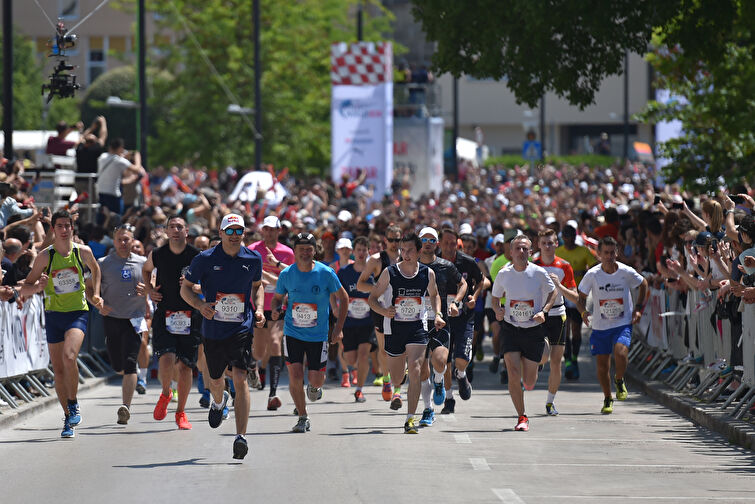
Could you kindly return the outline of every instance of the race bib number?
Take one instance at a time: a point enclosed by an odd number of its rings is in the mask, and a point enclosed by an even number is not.
[[[191,311],[166,311],[166,328],[169,333],[177,335],[186,335],[190,334],[191,324]]]
[[[356,319],[363,319],[368,317],[370,312],[369,304],[366,299],[362,298],[349,298],[348,317]]]
[[[264,287],[264,292],[266,293],[273,294],[275,293],[276,285],[274,284],[266,284]]]
[[[55,294],[66,294],[75,292],[79,290],[80,286],[78,270],[74,267],[57,270],[52,271],[52,278]]]
[[[396,314],[395,315],[394,320],[403,322],[418,321],[421,319],[421,314],[423,302],[421,297],[397,297],[395,303]]]
[[[245,300],[243,294],[227,294],[218,292],[216,296],[216,303],[215,307],[216,313],[214,319],[219,321],[228,322],[233,322],[238,323],[243,322],[245,313]]]
[[[293,323],[295,327],[305,328],[316,327],[318,318],[317,309],[317,305],[312,303],[293,303],[292,312]]]
[[[534,317],[534,300],[510,300],[509,305],[511,319],[516,322],[528,322]]]
[[[615,299],[604,299],[599,301],[601,318],[608,320],[614,320],[622,318],[624,315],[624,304],[622,298]]]

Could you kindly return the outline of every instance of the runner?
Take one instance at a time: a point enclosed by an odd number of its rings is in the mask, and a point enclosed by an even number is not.
[[[265,327],[256,329],[253,344],[253,357],[261,361],[260,370],[260,384],[264,389],[264,381],[268,376],[270,383],[267,407],[268,411],[276,411],[281,405],[281,401],[277,394],[277,389],[283,364],[282,350],[283,320],[273,320],[270,310],[271,304],[279,274],[285,268],[294,263],[294,254],[291,248],[279,242],[281,224],[278,217],[271,215],[264,218],[261,229],[262,240],[251,244],[248,249],[255,250],[261,255],[263,262],[263,281],[265,292],[265,300],[264,309],[266,322]]]
[[[112,369],[122,376],[122,404],[117,411],[117,423],[125,426],[130,418],[130,407],[137,383],[137,361],[142,342],[142,333],[147,331],[146,315],[145,288],[142,278],[142,267],[146,261],[145,257],[132,252],[134,227],[129,224],[121,224],[114,232],[114,250],[99,261],[101,272],[101,290],[104,304],[100,312],[103,316],[104,328],[108,353]]]
[[[342,341],[344,358],[349,366],[356,366],[357,376],[356,390],[354,394],[355,402],[365,402],[366,400],[362,390],[369,371],[369,365],[368,360],[374,334],[374,326],[370,316],[370,311],[367,299],[369,295],[357,289],[357,283],[360,276],[366,267],[366,262],[368,255],[368,241],[365,236],[355,238],[353,248],[354,262],[340,269],[337,274],[340,281],[349,294],[349,305],[347,318],[344,324]]]
[[[529,419],[525,412],[523,384],[526,390],[533,390],[537,379],[538,365],[546,354],[546,332],[544,322],[556,299],[557,291],[548,273],[528,260],[531,249],[531,240],[525,235],[518,235],[511,242],[512,262],[506,265],[497,275],[492,288],[492,304],[498,320],[502,322],[502,349],[509,377],[508,390],[517,413],[518,419],[514,430],[526,432],[529,428]],[[506,306],[502,307],[499,300],[506,297]]]
[[[484,261],[490,256],[487,252],[477,249],[477,240],[473,234],[461,234],[460,238],[462,242],[462,249],[464,253],[473,258],[480,272],[482,280],[482,284],[481,291],[476,300],[472,315],[473,321],[474,334],[472,348],[472,355],[475,357],[470,361],[466,371],[470,382],[473,382],[473,375],[475,360],[480,361],[484,359],[483,345],[485,314],[486,291],[489,290],[492,284],[487,277],[487,270],[484,265]]]
[[[341,387],[346,388],[350,388],[352,384],[357,385],[357,369],[350,366],[344,357],[343,344],[342,340],[337,343],[329,345],[328,366],[332,365],[335,370],[339,365],[341,370]],[[353,246],[350,239],[346,238],[339,238],[335,246],[336,251],[338,255],[338,259],[331,267],[338,273],[339,271],[352,263],[351,257],[353,252]],[[329,319],[331,330],[336,318],[334,313],[338,311],[337,305],[333,304],[334,299],[331,299],[331,313]]]
[[[272,320],[277,320],[283,315],[281,308],[284,296],[288,295],[284,326],[284,353],[287,360],[290,384],[289,389],[299,417],[292,432],[303,433],[310,430],[311,422],[307,413],[305,394],[303,389],[304,371],[304,360],[306,356],[308,371],[308,382],[306,397],[313,402],[321,398],[325,374],[328,346],[330,302],[331,294],[335,294],[339,308],[336,321],[332,329],[332,338],[336,341],[340,340],[348,309],[349,297],[332,268],[314,260],[316,240],[311,233],[299,233],[294,239],[295,262],[280,273],[271,305]]]
[[[100,311],[104,303],[100,295],[100,269],[89,247],[73,243],[74,232],[73,219],[67,209],[54,212],[51,218],[51,229],[54,234],[54,243],[38,254],[25,281],[27,286],[38,286],[37,282],[45,285],[45,308],[46,334],[55,380],[55,390],[65,415],[61,438],[72,438],[76,435],[74,429],[82,420],[77,395],[79,380],[77,360],[79,351],[87,329],[89,308],[85,294],[84,266],[91,272],[92,292],[90,303]]]
[[[510,229],[501,234],[496,235],[493,240],[493,244],[496,254],[486,259],[485,264],[488,274],[488,279],[492,285],[500,269],[510,262],[511,240],[521,233],[517,230]],[[491,329],[493,346],[493,358],[489,367],[491,373],[497,373],[502,356],[501,345],[501,325],[497,319],[493,308],[492,295],[487,297],[486,306],[486,310]],[[504,364],[500,377],[500,382],[504,385],[508,383],[508,374]],[[505,298],[500,301],[505,303]]]
[[[435,272],[418,262],[420,250],[422,246],[420,238],[415,233],[407,233],[401,240],[401,249],[402,261],[389,267],[381,273],[375,288],[371,292],[368,300],[371,308],[385,318],[385,327],[390,326],[390,334],[386,330],[385,349],[388,356],[388,364],[393,377],[402,375],[408,363],[409,379],[407,413],[404,432],[408,434],[418,434],[418,429],[414,418],[420,394],[420,373],[429,341],[425,308],[422,297],[429,296],[434,313],[434,329],[439,332],[446,325],[441,315],[441,302],[435,282]],[[400,409],[402,404],[400,392],[396,392],[390,404],[392,409]],[[386,293],[391,305],[387,309],[377,300]]]
[[[563,245],[557,248],[555,252],[557,256],[567,261],[572,267],[576,285],[579,285],[586,272],[598,262],[595,257],[589,249],[576,244],[577,230],[575,221],[569,221],[562,231]],[[567,298],[565,303],[568,322],[567,329],[567,339],[564,352],[565,364],[564,376],[568,379],[578,380],[580,375],[578,361],[582,338],[581,332],[582,326],[582,318],[574,301]]]
[[[615,363],[615,372],[616,398],[621,401],[627,400],[627,392],[624,376],[627,365],[627,357],[632,335],[632,324],[637,323],[641,317],[649,292],[647,280],[632,268],[617,261],[617,241],[608,235],[599,241],[598,250],[599,264],[588,271],[579,285],[579,297],[577,305],[584,322],[593,329],[590,337],[591,353],[596,356],[598,381],[604,394],[604,402],[601,411],[605,415],[613,412],[613,401],[610,383],[610,357],[613,352]],[[587,297],[592,292],[593,306],[592,318],[585,308]],[[633,303],[631,289],[639,287],[637,306],[633,308]]]
[[[540,256],[534,263],[545,269],[549,274],[558,291],[555,303],[549,312],[545,324],[547,335],[550,345],[550,370],[548,382],[548,391],[545,408],[548,415],[555,416],[559,414],[554,405],[555,396],[561,383],[561,362],[564,354],[566,311],[563,298],[567,297],[573,301],[578,300],[578,295],[571,265],[560,257],[556,256],[554,252],[558,244],[557,232],[548,228],[539,232],[539,240]]]
[[[204,318],[202,328],[209,379],[209,386],[213,399],[208,415],[208,422],[211,428],[218,428],[223,420],[223,411],[227,404],[230,395],[225,389],[224,371],[230,366],[236,392],[234,406],[236,435],[233,446],[233,459],[243,459],[249,451],[245,437],[250,409],[250,392],[246,383],[248,367],[251,363],[252,323],[258,328],[264,325],[264,289],[262,283],[262,260],[259,254],[241,246],[245,227],[243,218],[236,214],[227,214],[222,218],[220,226],[221,243],[194,257],[181,285],[181,296],[192,307],[200,312]],[[194,289],[194,284],[200,284],[205,301],[201,301]],[[252,301],[250,293],[254,301],[255,311],[252,316]]]
[[[385,250],[369,257],[367,264],[358,281],[357,287],[360,291],[370,293],[375,285],[369,281],[370,277],[377,279],[388,266],[395,264],[400,260],[399,245],[401,238],[401,230],[398,226],[392,225],[386,228],[385,235]],[[374,323],[376,336],[378,344],[378,375],[373,383],[378,386],[382,385],[382,399],[391,402],[393,394],[387,356],[385,352],[385,338],[383,316],[372,310],[371,315]],[[383,304],[387,302],[382,300]]]
[[[143,266],[142,275],[146,280],[147,293],[153,301],[157,303],[152,322],[154,355],[158,358],[158,377],[163,388],[153,412],[153,419],[160,421],[166,417],[168,405],[171,401],[173,394],[171,385],[174,375],[178,374],[177,385],[178,394],[175,421],[179,429],[186,430],[193,428],[185,413],[185,407],[192,384],[192,371],[197,361],[197,353],[201,338],[202,316],[182,298],[180,290],[190,264],[199,251],[187,243],[187,228],[185,220],[178,216],[171,216],[167,222],[168,243],[152,251]],[[157,269],[156,285],[152,285],[152,272]]]

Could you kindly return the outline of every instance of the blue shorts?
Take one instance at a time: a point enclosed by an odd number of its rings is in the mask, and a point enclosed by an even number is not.
[[[59,343],[64,341],[65,333],[71,329],[79,329],[86,334],[89,317],[89,312],[86,310],[78,310],[80,311],[65,312],[45,311],[46,339],[49,344]]]
[[[591,355],[604,355],[611,354],[616,343],[619,343],[629,348],[631,344],[632,332],[632,325],[626,325],[615,328],[603,330],[593,330],[590,337]]]

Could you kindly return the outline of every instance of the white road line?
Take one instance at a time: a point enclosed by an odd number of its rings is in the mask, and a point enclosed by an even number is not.
[[[462,434],[455,434],[454,437],[457,444],[471,444],[471,440],[468,434],[464,433]]]
[[[525,504],[525,501],[520,498],[512,489],[504,488],[506,489],[491,489],[496,496],[500,499],[502,503],[507,504]]]
[[[457,419],[454,414],[442,414],[435,417],[439,418],[447,422],[453,423],[457,422]]]
[[[514,463],[498,462],[493,462],[489,465],[502,466],[521,466],[548,467],[590,467],[633,468],[670,468],[693,469],[722,469],[720,470],[732,469],[741,466],[733,465],[718,465],[696,464],[609,464],[605,463],[601,464],[575,463],[531,463],[531,464],[519,462]]]
[[[506,442],[517,441],[522,441],[526,442],[533,441],[543,441],[547,442],[551,441],[558,442],[602,442],[625,443],[637,444],[656,443],[679,443],[675,440],[663,439],[627,439],[605,438],[554,438],[519,436],[511,436],[505,438]],[[474,440],[501,440],[501,437],[485,436],[474,436]]]
[[[722,496],[718,497],[710,496],[617,496],[595,495],[534,495],[532,496],[525,496],[540,499],[552,499],[558,501],[564,499],[570,499],[581,500],[585,499],[608,500],[618,500],[622,501],[635,500],[659,500],[682,501],[690,500],[699,502],[702,501],[725,501],[730,502],[732,501],[755,502],[755,497],[742,497]],[[496,492],[497,488],[492,490]]]
[[[474,470],[489,471],[490,467],[487,462],[485,458],[469,458],[469,461],[472,466]]]

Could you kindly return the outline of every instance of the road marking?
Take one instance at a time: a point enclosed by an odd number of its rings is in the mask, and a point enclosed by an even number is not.
[[[445,421],[453,423],[457,422],[457,419],[454,414],[442,414],[438,417]]]
[[[689,468],[700,469],[713,469],[722,470],[735,468],[740,466],[734,465],[728,465],[686,464],[688,465],[680,464],[609,464],[605,463],[601,464],[577,463],[524,463],[520,462],[512,463],[498,462],[493,462],[492,465],[501,466],[510,466],[559,467],[590,467],[635,468],[678,468],[685,469]]]
[[[470,462],[474,470],[489,471],[490,467],[487,462],[485,458],[469,458],[469,462]]]
[[[506,438],[506,442],[517,441],[521,441],[528,442],[532,441],[559,442],[601,442],[624,443],[640,444],[655,443],[678,443],[678,441],[666,439],[627,439],[605,438],[550,438],[521,436],[512,436]],[[502,437],[486,436],[474,436],[474,439],[479,440],[500,440]]]
[[[457,444],[471,444],[471,440],[468,434],[464,433],[465,434],[455,434],[454,437]]]
[[[567,499],[583,500],[584,499],[611,500],[618,500],[622,501],[633,500],[661,500],[680,501],[684,500],[701,501],[739,501],[750,502],[755,501],[755,497],[741,497],[723,496],[719,497],[709,496],[705,497],[697,496],[617,496],[595,495],[539,495],[535,496],[526,496],[541,499],[552,499],[556,500]],[[520,501],[508,501],[504,500],[504,502],[522,502]],[[500,489],[493,489],[494,493]]]
[[[526,504],[512,489],[504,488],[506,489],[491,489],[496,496],[505,504]]]

